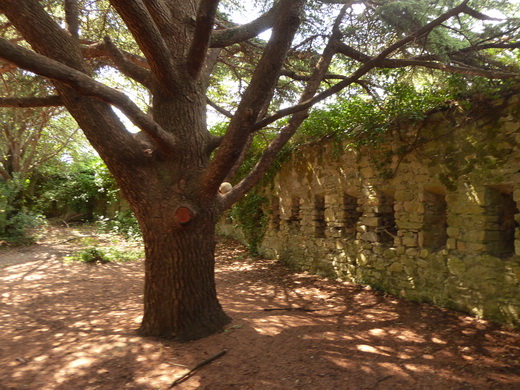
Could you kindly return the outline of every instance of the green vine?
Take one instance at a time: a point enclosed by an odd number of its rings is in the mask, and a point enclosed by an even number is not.
[[[233,221],[235,223],[240,227],[248,244],[248,248],[252,255],[258,255],[258,247],[266,231],[268,219],[268,215],[264,212],[265,208],[268,204],[268,198],[256,191],[254,191],[249,193],[232,208],[229,214]]]

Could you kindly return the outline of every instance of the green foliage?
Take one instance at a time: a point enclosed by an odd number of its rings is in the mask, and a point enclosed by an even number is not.
[[[6,181],[0,181],[0,242],[16,245],[32,244],[36,238],[35,234],[38,227],[44,225],[45,221],[42,216],[25,205],[25,201],[23,194],[30,182],[15,175],[13,179]]]
[[[96,246],[92,246],[80,250],[64,258],[64,262],[79,262],[87,264],[96,264],[98,263],[103,264],[113,262],[127,262],[136,260],[143,257],[143,251],[138,249],[128,250],[127,249],[123,250],[113,247],[104,248]]]
[[[96,225],[101,231],[120,235],[131,240],[142,240],[142,234],[137,220],[131,210],[124,211],[116,212],[115,216],[111,218],[100,216],[96,222]]]
[[[249,193],[233,207],[229,214],[231,218],[241,229],[246,239],[250,253],[254,255],[258,255],[258,246],[264,235],[267,227],[268,217],[264,212],[264,208],[268,203],[268,199],[264,196],[254,191]]]
[[[38,206],[47,216],[63,215],[69,213],[83,213],[85,220],[93,220],[96,204],[107,204],[116,200],[118,191],[115,182],[104,163],[98,157],[90,156],[84,156],[80,161],[75,160],[65,163],[50,165],[38,172],[39,178],[45,178],[41,183],[38,189]]]
[[[452,95],[446,91],[440,91],[432,87],[427,87],[419,89],[407,81],[388,85],[385,90],[385,97],[381,99],[365,95],[354,95],[338,101],[323,108],[316,108],[311,111],[309,117],[301,127],[293,142],[298,143],[312,142],[324,138],[332,138],[338,140],[349,139],[349,145],[355,147],[365,145],[377,146],[383,139],[390,126],[396,122],[416,122],[424,119],[427,112],[445,103]]]

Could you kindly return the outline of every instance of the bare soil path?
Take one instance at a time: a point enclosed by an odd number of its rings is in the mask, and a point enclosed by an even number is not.
[[[282,389],[353,390],[368,389],[434,390],[455,389],[520,389],[520,332],[510,330],[454,312],[405,301],[365,288],[302,273],[295,274],[273,261],[251,258],[243,247],[232,241],[222,240],[218,244],[217,263],[218,286],[221,302],[233,321],[224,332],[204,339],[184,344],[155,339],[138,337],[135,333],[142,312],[143,262],[94,265],[64,263],[60,258],[73,250],[87,233],[72,229],[52,228],[38,245],[19,249],[0,250],[0,390],[21,389],[104,389],[166,389],[192,367],[225,349],[227,353],[201,368],[174,388],[180,390],[203,389],[245,389],[264,390]]]

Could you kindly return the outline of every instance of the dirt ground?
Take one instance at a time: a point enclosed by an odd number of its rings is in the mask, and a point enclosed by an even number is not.
[[[197,370],[174,388],[179,390],[202,389],[317,389],[321,390],[402,389],[520,389],[520,333],[458,313],[422,304],[410,303],[370,289],[303,273],[293,273],[274,261],[251,258],[242,246],[232,241],[221,239],[218,246],[217,261],[218,290],[221,302],[233,321],[224,332],[194,342],[182,343],[139,337],[135,333],[142,313],[143,262],[94,265],[64,263],[61,258],[76,248],[86,231],[53,227],[37,245],[0,251],[0,390],[21,389],[166,389],[191,368],[224,350],[225,354]]]

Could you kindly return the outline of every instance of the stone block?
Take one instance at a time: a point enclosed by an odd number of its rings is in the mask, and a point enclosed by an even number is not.
[[[467,250],[467,246],[465,242],[459,240],[457,241],[456,242],[456,249],[460,251],[465,251]]]
[[[420,268],[428,268],[430,267],[430,263],[424,260],[419,260],[418,259],[417,264]]]
[[[414,200],[416,193],[417,192],[409,191],[397,191],[395,195],[395,197],[396,201],[401,202],[409,202]]]
[[[481,243],[469,242],[471,243],[466,243],[466,249],[467,251],[476,252],[480,252],[486,250],[486,246],[482,243]]]
[[[448,238],[446,244],[446,248],[449,249],[457,249],[457,240],[454,238]]]
[[[457,276],[463,276],[466,272],[466,266],[463,260],[460,259],[455,257],[449,257],[447,261],[447,266],[450,273]]]
[[[420,251],[416,248],[408,248],[407,250],[406,248],[405,254],[412,257],[418,256],[419,252]]]
[[[446,230],[448,236],[450,237],[459,238],[460,236],[461,230],[457,227],[448,226]]]
[[[414,222],[399,220],[399,228],[405,230],[420,230],[423,226],[422,220],[421,222]]]
[[[413,202],[404,202],[403,205],[404,210],[409,213],[419,213],[419,203]]]
[[[406,246],[407,247],[417,247],[418,243],[417,238],[414,234],[414,236],[406,236],[402,238],[402,245]]]
[[[377,217],[362,217],[360,220],[360,224],[372,227],[377,227],[379,224],[379,218]]]
[[[404,269],[403,264],[402,264],[399,262],[395,262],[389,266],[388,269],[389,272],[398,273],[400,273],[404,271]]]
[[[365,253],[362,252],[357,255],[356,262],[358,266],[364,267],[368,265],[369,261]]]
[[[373,232],[366,232],[362,234],[361,235],[361,240],[369,242],[378,242],[379,239],[377,233]]]

